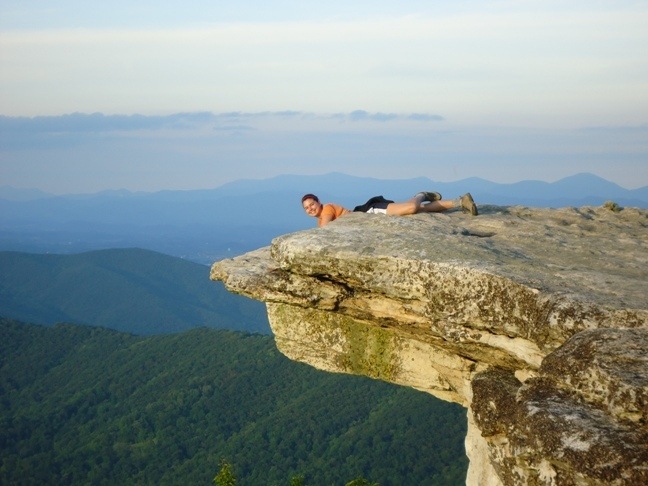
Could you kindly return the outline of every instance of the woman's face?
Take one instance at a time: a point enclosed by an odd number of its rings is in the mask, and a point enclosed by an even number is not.
[[[303,207],[306,213],[310,216],[315,217],[319,217],[322,209],[322,204],[318,202],[311,198],[310,198],[303,201]]]

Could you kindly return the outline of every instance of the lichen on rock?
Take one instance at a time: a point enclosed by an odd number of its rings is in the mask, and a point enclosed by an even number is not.
[[[423,214],[401,218],[352,213],[322,228],[280,236],[269,247],[213,264],[211,278],[223,281],[228,289],[265,302],[278,348],[289,357],[328,371],[360,374],[422,390],[469,408],[469,482],[476,484],[487,478],[493,484],[627,484],[646,479],[648,362],[648,211],[636,209],[580,208],[547,209],[485,206],[477,219],[460,213]]]

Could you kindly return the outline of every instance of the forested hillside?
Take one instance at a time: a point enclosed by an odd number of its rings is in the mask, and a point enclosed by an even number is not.
[[[14,252],[0,252],[0,316],[46,325],[62,322],[95,325],[137,334],[155,334],[176,332],[202,326],[215,328],[265,333],[270,333],[264,304],[227,292],[221,284],[209,280],[209,267],[182,259],[142,249],[110,249],[71,255],[37,254]]]
[[[308,485],[344,484],[359,475],[382,486],[411,484],[448,485],[464,483],[467,464],[463,447],[466,425],[465,409],[416,391],[358,377],[328,374],[291,361],[279,354],[271,337],[202,328],[176,334],[142,337],[100,328],[66,324],[44,327],[0,319],[0,484],[210,484],[224,459],[232,464],[241,485],[289,484],[290,477],[301,473]]]

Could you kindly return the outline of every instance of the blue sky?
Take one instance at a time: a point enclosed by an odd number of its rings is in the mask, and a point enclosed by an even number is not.
[[[54,193],[83,192],[122,188],[137,190],[212,188],[234,179],[271,177],[281,173],[314,174],[334,171],[385,178],[428,177],[442,182],[476,176],[502,183],[530,179],[551,181],[580,172],[591,172],[631,189],[648,183],[648,1],[400,1],[246,1],[125,2],[0,0],[0,185],[34,187]]]

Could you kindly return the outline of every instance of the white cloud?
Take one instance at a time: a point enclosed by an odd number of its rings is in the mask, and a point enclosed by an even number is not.
[[[645,2],[524,0],[433,2],[423,0],[299,2],[247,2],[192,0],[183,3],[117,0],[102,4],[64,0],[42,13],[42,1],[4,0],[0,6],[0,115],[29,116],[101,112],[103,117],[68,119],[86,130],[15,137],[10,148],[6,136],[0,160],[0,179],[21,186],[59,183],[94,185],[148,189],[212,185],[239,177],[331,170],[390,177],[427,175],[440,181],[476,176],[502,181],[535,178],[551,180],[589,170],[628,187],[646,184],[648,165],[645,129],[648,106],[648,6]],[[582,126],[645,127],[639,130],[578,131]],[[181,130],[169,122],[169,114],[188,113],[182,121],[192,128]],[[195,124],[195,111],[214,118]]]
[[[273,110],[288,108],[318,111],[349,111],[362,107],[384,112],[442,112],[450,121],[483,122],[498,114],[503,121],[530,124],[555,123],[556,113],[563,113],[565,125],[583,123],[593,117],[604,124],[606,116],[624,123],[641,123],[647,102],[648,62],[642,48],[648,39],[643,27],[648,23],[648,11],[539,12],[508,11],[453,12],[442,15],[408,15],[347,21],[269,22],[216,23],[198,28],[135,30],[66,30],[4,33],[0,39],[3,50],[0,90],[5,113],[30,115],[76,111],[167,113],[176,111]]]
[[[18,187],[35,187],[55,193],[124,188],[135,190],[183,189],[213,187],[235,179],[270,177],[281,173],[312,174],[334,171],[385,178],[406,178],[424,176],[440,181],[450,181],[475,176],[498,182],[514,182],[525,179],[554,180],[581,172],[592,172],[629,188],[648,185],[648,139],[646,126],[609,128],[603,127],[579,130],[499,128],[452,128],[434,115],[389,114],[376,112],[322,113],[283,111],[253,113],[249,112],[178,114],[167,116],[116,116],[74,114],[60,117],[0,118],[0,181]]]

